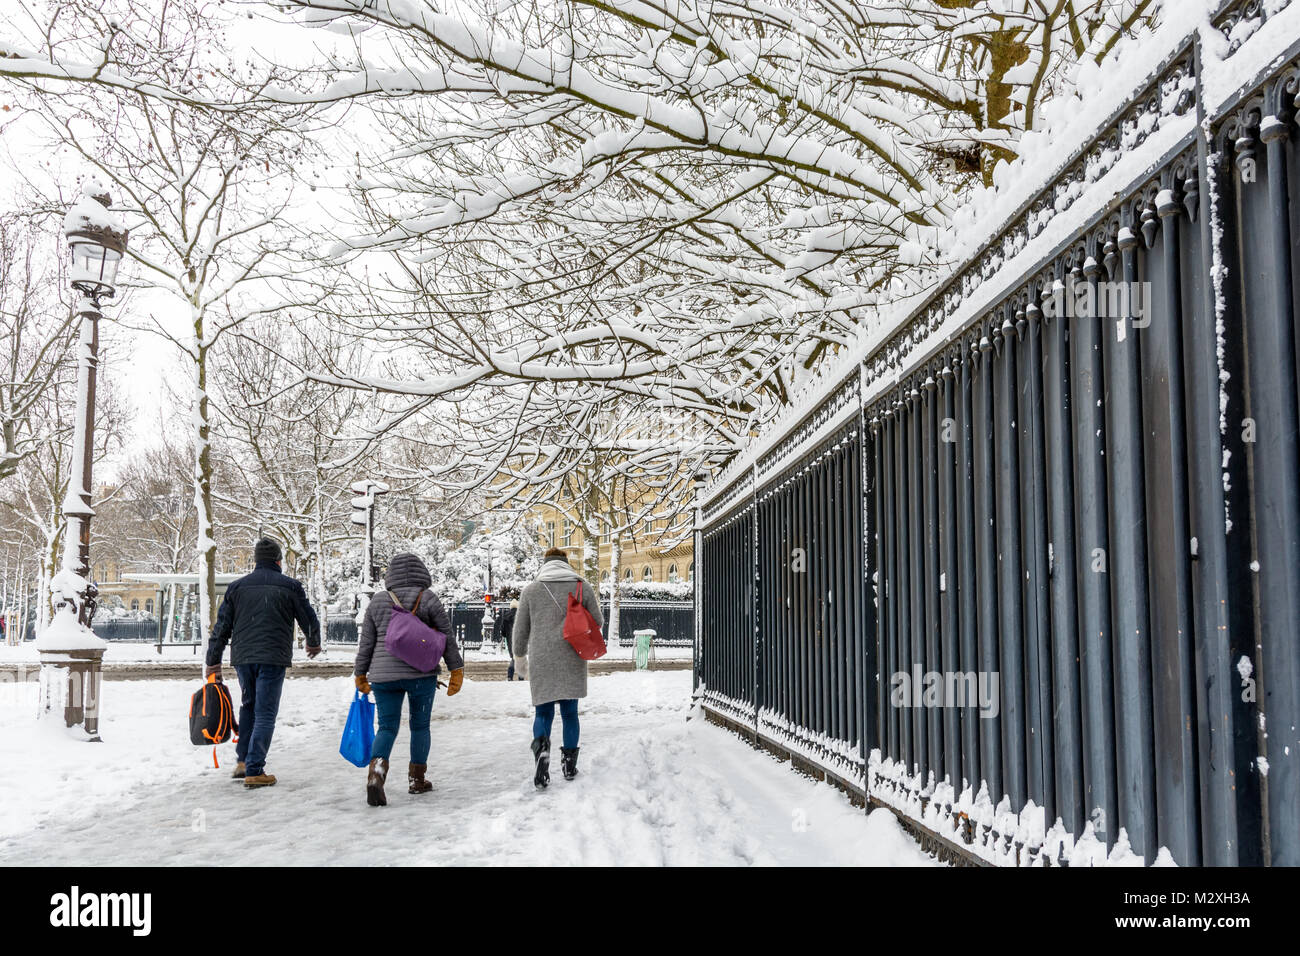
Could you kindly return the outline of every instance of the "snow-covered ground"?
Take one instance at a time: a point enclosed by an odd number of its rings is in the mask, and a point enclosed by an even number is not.
[[[434,710],[431,794],[415,798],[405,793],[406,731],[397,738],[388,808],[369,808],[364,799],[364,774],[336,754],[352,686],[348,678],[288,680],[268,768],[281,782],[270,790],[248,791],[229,780],[234,744],[219,747],[221,770],[212,769],[212,750],[189,745],[185,712],[194,686],[184,681],[105,682],[101,744],[78,742],[50,722],[35,723],[36,684],[0,683],[0,864],[722,864],[829,864],[934,865],[885,810],[866,815],[830,786],[813,782],[701,719],[686,721],[691,676],[685,672],[623,673],[593,678],[583,709],[582,774],[569,784],[556,771],[550,790],[539,794],[531,787],[530,709],[526,684],[470,681],[456,698],[438,697]]]

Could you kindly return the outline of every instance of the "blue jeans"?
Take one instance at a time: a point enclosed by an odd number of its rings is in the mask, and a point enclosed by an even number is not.
[[[378,715],[378,729],[373,742],[372,757],[389,759],[400,727],[403,698],[409,696],[411,763],[426,765],[431,747],[430,722],[433,703],[437,688],[437,677],[432,676],[371,684]]]
[[[578,699],[568,699],[559,701],[562,724],[563,749],[573,749],[578,747],[580,727],[578,713]],[[533,728],[533,737],[550,737],[554,719],[556,701],[535,706],[535,718]]]
[[[235,667],[241,690],[241,702],[239,720],[239,738],[236,748],[237,761],[244,763],[247,776],[262,775],[274,731],[286,669],[283,665],[259,664],[246,664]]]

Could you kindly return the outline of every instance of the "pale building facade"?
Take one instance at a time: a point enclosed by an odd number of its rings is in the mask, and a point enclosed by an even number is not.
[[[656,518],[645,521],[636,533],[624,532],[621,537],[620,576],[624,582],[661,583],[675,583],[693,580],[694,568],[693,544],[690,539],[674,544],[662,534],[669,526],[668,518]],[[586,545],[585,532],[572,517],[567,516],[564,508],[553,505],[542,505],[530,511],[530,517],[537,520],[539,531],[539,544],[543,547],[560,547],[569,551],[575,564],[580,561]],[[602,536],[598,542],[599,564],[602,581],[609,581],[612,550],[610,536]]]

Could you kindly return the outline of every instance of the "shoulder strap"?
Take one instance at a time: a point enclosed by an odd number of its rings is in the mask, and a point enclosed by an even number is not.
[[[542,584],[544,590],[558,609],[563,610],[555,596],[549,587],[549,582],[537,582]]]
[[[549,582],[538,582],[543,584],[544,589],[553,602],[559,610],[566,610],[560,604],[554,594],[549,587]],[[583,580],[580,576],[578,579],[577,598],[580,604],[582,601],[582,590]]]
[[[406,611],[397,595],[393,591],[389,590],[387,592],[395,606],[396,607]],[[418,605],[418,598],[417,600],[417,607]],[[411,611],[407,613],[414,613]]]
[[[425,591],[421,591],[416,600],[415,604],[412,609],[410,613],[414,614],[417,612],[423,597]]]

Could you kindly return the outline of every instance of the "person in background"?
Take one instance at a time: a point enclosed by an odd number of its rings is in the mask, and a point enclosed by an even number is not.
[[[562,768],[565,780],[573,780],[578,773],[579,733],[578,700],[587,694],[587,664],[564,638],[563,633],[569,594],[576,594],[581,583],[581,601],[599,626],[604,624],[597,591],[573,569],[564,550],[553,548],[545,552],[543,565],[535,580],[523,589],[513,627],[513,650],[517,670],[523,679],[529,681],[532,701],[535,707],[532,749],[535,762],[534,785],[541,790],[549,785],[550,736],[557,702],[560,708],[563,727]]]
[[[391,754],[400,725],[403,699],[409,699],[409,717],[411,757],[408,769],[408,794],[422,794],[433,790],[433,784],[425,778],[431,745],[431,712],[438,683],[439,665],[429,672],[422,672],[388,652],[384,642],[396,602],[414,613],[423,622],[448,637],[442,659],[450,668],[447,696],[456,695],[462,687],[464,662],[449,617],[438,597],[430,589],[431,577],[425,563],[414,553],[398,553],[391,558],[385,576],[386,589],[374,593],[363,620],[354,670],[356,688],[363,693],[374,692],[379,726],[373,744],[366,786],[369,806],[387,806],[385,787]]]
[[[282,551],[278,542],[264,536],[254,544],[254,571],[229,584],[221,603],[205,656],[205,675],[222,679],[222,658],[227,641],[231,644],[231,663],[238,677],[241,691],[238,742],[236,748],[237,765],[231,777],[242,780],[246,789],[274,786],[277,778],[265,772],[265,763],[275,728],[286,670],[292,663],[295,621],[305,634],[307,657],[314,658],[322,651],[320,624],[301,583],[281,572]]]
[[[516,670],[513,651],[513,627],[519,605],[517,597],[512,597],[509,604],[505,610],[501,612],[500,629],[507,647],[509,658],[507,677],[507,681],[512,681],[516,679]]]

